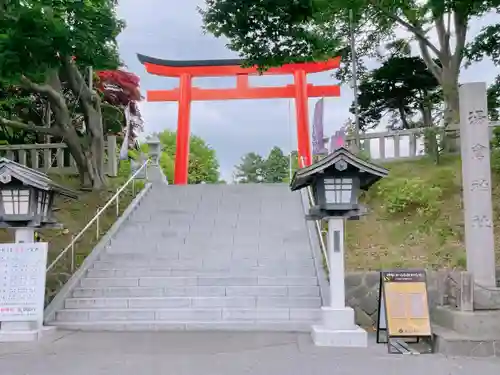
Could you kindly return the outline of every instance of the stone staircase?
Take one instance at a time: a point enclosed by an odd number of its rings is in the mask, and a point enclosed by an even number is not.
[[[290,192],[287,185],[279,184],[204,185],[170,186],[156,183],[106,249],[78,281],[49,324],[68,329],[99,330],[262,330],[309,331],[312,324],[320,318],[321,299],[317,273],[309,240],[300,194]]]

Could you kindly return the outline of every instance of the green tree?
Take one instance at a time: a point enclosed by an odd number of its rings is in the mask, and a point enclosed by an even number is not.
[[[8,87],[2,87],[0,83],[0,117],[10,117],[15,113],[17,118],[22,119],[21,121],[34,123],[39,122],[40,124],[46,113],[46,106],[43,99],[37,95],[33,95],[29,92],[19,87],[12,86]],[[43,143],[42,137],[32,132],[10,128],[0,123],[0,142],[3,144],[30,144],[39,142]]]
[[[496,121],[500,120],[500,76],[497,76],[493,84],[489,86],[487,92],[487,97],[488,113],[490,121]]]
[[[188,184],[195,184],[203,182],[210,183],[217,183],[219,180],[219,163],[216,156],[216,152],[201,138],[193,134],[190,138],[190,151],[188,169]],[[176,131],[165,130],[157,135],[160,140],[163,151],[160,157],[160,164],[170,183],[173,183],[175,164],[176,136]]]
[[[282,150],[278,146],[273,147],[268,156],[265,160],[263,164],[263,172],[264,182],[269,183],[281,183],[285,181],[289,175],[289,162],[288,157],[284,155]]]
[[[39,126],[35,123],[26,122],[14,115],[0,114],[0,125],[16,129],[53,136],[64,141],[76,163],[82,184],[98,189],[105,185],[104,156],[104,133],[102,117],[102,100],[98,92],[89,88],[84,72],[90,66],[97,70],[116,69],[119,65],[116,37],[123,28],[123,22],[116,17],[117,0],[90,0],[84,1],[62,0],[10,1],[0,14],[0,88],[19,86],[33,94],[41,96],[49,102],[53,120],[52,127]],[[74,108],[81,115],[75,118],[68,97],[76,98]]]
[[[142,117],[137,104],[142,99],[139,90],[139,78],[133,74],[120,69],[111,71],[99,71],[94,74],[94,85],[102,100],[101,108],[104,133],[121,135],[125,124],[125,118],[124,113],[125,107],[129,106],[131,123],[130,142],[134,143],[138,134],[142,129]],[[15,119],[22,123],[35,125],[52,127],[57,125],[51,114],[49,101],[43,96],[26,89],[21,86],[11,85],[2,88],[0,80],[0,117],[8,119]],[[42,134],[0,125],[0,142],[11,144],[45,143],[46,139]],[[72,115],[71,122],[81,131],[84,124],[82,114],[77,103],[78,99],[73,95],[72,91],[66,88],[66,83],[63,79],[63,96]],[[61,142],[63,138],[52,137],[52,141]]]
[[[473,62],[481,61],[485,58],[490,58],[496,66],[500,66],[500,47],[499,43],[500,37],[500,24],[498,24],[485,26],[479,34],[475,37],[473,41],[467,45],[466,54],[469,60],[467,67]],[[500,74],[488,89],[488,109],[490,120],[497,121],[500,119]]]
[[[439,84],[420,57],[392,56],[383,62],[382,66],[369,73],[360,83],[358,101],[360,109],[360,128],[364,130],[378,126],[382,118],[387,114],[391,115],[391,128],[400,128],[407,129],[415,126],[411,119],[416,113],[420,113],[421,119],[425,127],[433,126],[432,115],[434,107],[442,100],[438,88]],[[354,114],[354,103],[350,110]]]
[[[260,183],[264,181],[264,177],[265,159],[261,155],[251,152],[246,154],[242,157],[239,165],[235,166],[235,178],[236,182],[241,183]]]
[[[289,156],[285,155],[279,147],[274,146],[271,150],[267,158],[264,158],[259,154],[252,152],[245,154],[241,159],[240,164],[236,166],[235,177],[236,181],[240,183],[278,183],[287,182],[289,179]]]
[[[409,0],[297,0],[293,1],[273,0],[207,0],[205,9],[201,10],[206,30],[217,36],[225,35],[229,41],[228,46],[246,58],[248,64],[256,64],[262,67],[281,65],[286,62],[312,60],[342,54],[346,61],[350,60],[348,32],[350,28],[350,10],[356,31],[356,42],[360,56],[367,57],[379,55],[379,46],[396,41],[395,29],[402,28],[411,35],[411,39],[417,42],[420,54],[428,68],[441,85],[446,109],[444,119],[447,126],[456,127],[459,120],[458,78],[464,54],[467,32],[470,20],[497,8],[500,4],[498,0],[457,0],[443,1],[427,0],[421,1]],[[430,35],[431,30],[438,34],[437,43],[432,41]]]

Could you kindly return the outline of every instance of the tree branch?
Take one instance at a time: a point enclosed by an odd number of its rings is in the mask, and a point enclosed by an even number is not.
[[[444,15],[435,15],[435,21],[434,21],[442,54],[442,58],[447,59],[450,55],[449,34],[449,30],[447,30],[445,24],[444,19]],[[442,61],[444,66],[448,62]]]
[[[0,117],[0,125],[6,126],[15,129],[44,134],[58,137],[63,135],[57,129],[53,128],[39,126],[31,124],[27,124],[22,122],[13,120],[9,120],[3,117]]]
[[[432,58],[432,57],[429,52],[428,47],[423,41],[420,40],[418,41],[422,56],[422,57],[426,65],[438,81],[440,83],[442,83],[442,68],[436,64]]]
[[[447,42],[449,46],[451,34],[451,16],[452,16],[451,12],[448,12],[447,22],[447,26],[446,31],[447,29]]]
[[[431,51],[435,53],[437,57],[441,59],[441,51],[433,44],[429,40],[426,36],[421,27],[416,25],[413,25],[395,14],[389,11],[383,6],[382,6],[375,0],[369,0],[371,4],[377,8],[380,12],[395,22],[406,28],[409,31],[414,34],[419,42],[419,44],[422,43],[428,47]]]
[[[22,76],[21,79],[22,84],[27,88],[35,92],[46,96],[50,96],[52,93],[52,88],[47,84],[39,84],[35,83],[29,79],[25,76]]]
[[[66,106],[64,99],[61,94],[48,84],[39,84],[35,83],[29,79],[25,76],[21,76],[21,81],[24,87],[34,92],[47,97],[51,104],[61,109]]]
[[[74,94],[82,100],[88,102],[92,102],[92,93],[89,87],[85,81],[78,68],[72,60],[67,57],[64,61],[64,66],[70,87]]]

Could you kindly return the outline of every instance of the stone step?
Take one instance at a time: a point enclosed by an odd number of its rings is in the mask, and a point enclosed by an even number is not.
[[[314,322],[319,320],[321,311],[319,308],[315,309],[287,308],[183,308],[161,309],[157,308],[155,309],[65,309],[61,310],[56,313],[56,321],[69,322],[92,321],[178,321],[186,322],[235,321],[290,321],[305,321]]]
[[[146,258],[135,260],[126,259],[110,260],[99,260],[94,263],[93,268],[100,269],[147,268],[151,267],[158,268],[165,268],[181,270],[225,270],[233,268],[237,269],[241,267],[246,268],[261,266],[283,268],[290,268],[297,269],[303,267],[314,267],[313,259],[293,260],[284,260],[262,259],[258,260],[252,259],[229,260],[205,259],[195,259],[175,260],[151,258]]]
[[[303,321],[255,321],[251,322],[239,321],[215,321],[205,322],[201,321],[197,322],[171,321],[141,321],[125,322],[121,321],[91,321],[65,322],[55,321],[47,324],[66,330],[89,331],[142,331],[146,332],[153,331],[254,331],[308,332],[311,330],[311,322]]]
[[[446,356],[458,357],[500,357],[500,337],[489,334],[485,336],[472,335],[474,336],[465,335],[433,323],[432,328],[434,339],[434,351]]]
[[[132,298],[69,298],[65,300],[65,309],[91,309],[114,308],[187,308],[191,307],[196,308],[216,307],[237,308],[321,308],[321,299],[317,297],[256,297],[252,296],[244,297],[162,297]]]
[[[244,267],[222,270],[203,269],[199,270],[181,270],[169,268],[156,268],[150,267],[121,269],[117,268],[109,269],[98,269],[94,268],[87,271],[87,277],[94,278],[115,278],[122,277],[126,278],[135,277],[158,277],[181,276],[237,276],[243,274],[247,276],[289,276],[312,277],[316,276],[316,269],[313,267],[289,268],[291,269],[274,267],[258,266],[253,267]]]
[[[317,277],[297,277],[289,276],[276,277],[258,276],[252,277],[240,276],[213,277],[211,276],[197,276],[173,277],[141,277],[119,278],[85,278],[80,281],[80,285],[83,287],[97,288],[104,287],[158,287],[181,286],[313,286],[318,285]]]
[[[167,287],[118,287],[96,288],[75,288],[73,291],[73,298],[98,298],[119,297],[123,298],[142,297],[208,297],[227,296],[238,297],[251,296],[274,297],[319,297],[319,286],[232,286],[228,287],[224,286],[169,286]]]
[[[121,234],[113,239],[112,244],[119,244],[127,246],[126,239],[131,244],[140,244],[141,238],[136,236],[143,236],[147,233],[148,238],[162,239],[155,248],[172,249],[165,244],[176,243],[180,245],[185,244],[198,244],[202,243],[223,245],[229,244],[244,248],[250,245],[255,249],[262,245],[273,245],[287,243],[289,246],[285,249],[293,251],[298,249],[308,242],[301,236],[303,229],[295,230],[283,230],[283,228],[269,227],[268,224],[254,225],[247,229],[239,229],[229,222],[220,222],[207,224],[190,222],[192,223],[178,223],[181,225],[166,225],[162,231],[150,230],[150,227],[146,228],[135,226],[126,227],[122,229]],[[198,249],[207,249],[207,247],[201,247]],[[199,225],[198,228],[192,226]]]
[[[496,310],[475,311],[471,312],[467,311],[459,311],[448,306],[437,306],[431,310],[432,321],[442,327],[456,332],[461,335],[470,336],[493,337],[500,338],[500,311]]]
[[[312,254],[306,247],[304,251],[296,252],[280,252],[275,249],[271,251],[253,252],[237,252],[233,251],[221,252],[216,250],[211,252],[196,251],[194,252],[186,252],[181,249],[175,252],[155,251],[151,251],[141,248],[141,252],[137,254],[137,248],[133,248],[128,251],[125,249],[113,252],[112,248],[101,256],[100,260],[105,261],[139,261],[143,260],[172,261],[185,262],[196,261],[201,264],[220,263],[255,261],[269,262],[300,261],[312,259]]]
[[[153,187],[148,197],[122,228],[99,258],[84,275],[66,300],[62,309],[56,312],[53,324],[64,329],[135,331],[181,330],[310,331],[312,325],[320,320],[321,301],[315,265],[306,229],[299,193],[290,193],[287,185],[273,185],[251,186],[183,186]]]
[[[144,251],[139,256],[138,254],[121,252],[103,254],[99,261],[115,261],[119,262],[128,261],[149,261],[153,260],[166,263],[174,261],[180,264],[186,263],[192,263],[196,261],[200,264],[236,263],[240,262],[245,263],[253,263],[257,264],[262,263],[294,261],[298,262],[307,261],[312,259],[312,254],[304,253],[277,253],[273,252],[232,254],[230,253],[223,254],[215,252],[211,253],[157,253]]]

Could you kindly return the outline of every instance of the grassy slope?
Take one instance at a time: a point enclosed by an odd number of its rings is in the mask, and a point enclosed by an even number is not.
[[[389,177],[367,193],[362,199],[373,212],[359,221],[350,221],[347,225],[347,238],[346,265],[349,270],[374,270],[393,267],[465,268],[465,253],[463,241],[463,214],[461,206],[461,166],[459,158],[446,158],[438,167],[429,160],[422,159],[417,161],[396,162],[385,165],[390,171]],[[492,176],[495,234],[497,257],[497,265],[500,258],[500,188],[499,184],[500,174],[493,172]],[[388,207],[398,202],[398,196],[416,198],[409,201],[403,212],[388,212]]]

